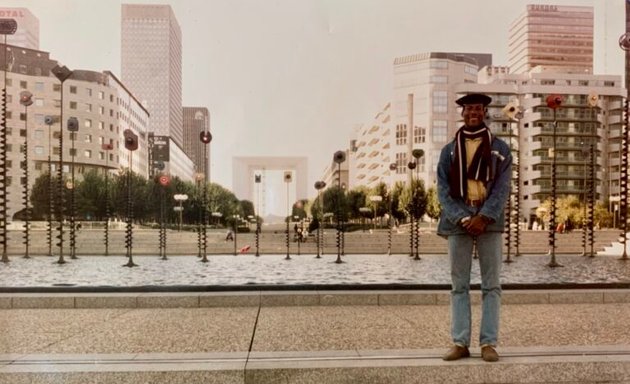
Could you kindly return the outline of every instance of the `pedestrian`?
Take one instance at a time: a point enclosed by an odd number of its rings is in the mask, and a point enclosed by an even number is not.
[[[482,313],[479,341],[482,359],[489,362],[497,361],[500,357],[496,351],[499,326],[501,293],[500,276],[502,261],[502,234],[505,224],[504,207],[510,192],[512,155],[506,142],[494,136],[483,121],[492,98],[483,94],[470,94],[455,100],[461,106],[464,125],[455,133],[455,138],[442,149],[437,168],[438,196],[442,211],[438,227],[438,235],[447,238],[452,283],[451,298],[451,333],[453,345],[442,359],[448,361],[470,356],[471,327],[470,276],[473,254],[473,247],[477,249],[480,267],[482,299]]]
[[[226,236],[225,241],[233,241],[234,239],[234,233],[232,229],[229,229],[227,232]]]

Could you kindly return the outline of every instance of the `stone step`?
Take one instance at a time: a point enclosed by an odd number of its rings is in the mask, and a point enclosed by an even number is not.
[[[470,358],[455,362],[443,362],[440,357],[444,350],[429,349],[417,350],[340,350],[333,351],[249,352],[102,354],[46,354],[0,355],[0,380],[9,383],[76,383],[97,382],[102,384],[150,382],[154,384],[203,382],[230,384],[305,383],[388,383],[407,384],[430,383],[436,384],[461,382],[472,383],[563,383],[567,384],[588,383],[629,384],[630,360],[630,346],[618,346],[576,347],[502,348],[500,362],[484,363],[476,351],[472,351]]]

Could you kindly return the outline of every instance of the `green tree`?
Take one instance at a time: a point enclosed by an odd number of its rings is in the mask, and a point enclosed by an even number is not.
[[[337,186],[332,186],[325,190],[323,194],[323,200],[324,214],[331,213],[336,220],[337,215],[339,214],[342,221],[347,221],[349,216],[348,213],[348,204],[345,192],[345,189],[341,188]]]
[[[426,213],[430,218],[435,220],[439,219],[442,210],[439,201],[437,193],[437,189],[434,185],[428,189],[427,194],[427,202]]]
[[[363,186],[360,186],[348,192],[346,198],[346,203],[348,210],[348,217],[351,219],[355,219],[363,217],[360,211],[360,207],[366,207],[368,203],[367,202],[367,195],[369,192],[367,188]]]
[[[91,170],[84,174],[83,180],[77,183],[75,194],[75,199],[77,211],[77,216],[87,220],[89,217],[93,220],[103,220],[105,213],[105,203],[106,199],[105,178],[95,170]]]
[[[415,179],[403,189],[400,199],[400,207],[406,212],[408,216],[411,216],[416,219],[420,219],[426,213],[427,197],[424,187],[424,181],[419,179]]]

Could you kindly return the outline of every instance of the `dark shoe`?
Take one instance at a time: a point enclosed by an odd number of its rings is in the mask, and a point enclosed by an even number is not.
[[[483,360],[487,362],[495,362],[499,360],[499,356],[493,346],[487,346],[481,347],[481,355]]]
[[[443,357],[444,362],[445,361],[452,361],[457,360],[461,358],[469,357],[470,355],[468,348],[466,347],[461,346],[457,345],[453,345]]]

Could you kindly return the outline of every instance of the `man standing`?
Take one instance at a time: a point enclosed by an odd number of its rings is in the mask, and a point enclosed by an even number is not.
[[[457,132],[454,139],[442,149],[437,169],[438,197],[443,210],[438,226],[438,234],[447,238],[452,281],[451,302],[451,336],[454,344],[442,359],[449,361],[471,356],[469,350],[471,336],[470,277],[474,246],[479,256],[482,297],[482,315],[479,341],[483,360],[493,362],[499,359],[496,349],[498,335],[501,297],[500,274],[502,262],[502,233],[504,229],[504,207],[510,192],[512,157],[508,144],[493,135],[483,121],[492,98],[482,94],[470,94],[457,99],[456,103],[461,106],[464,125]]]

